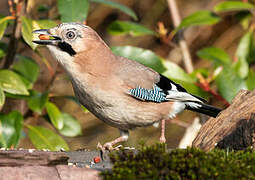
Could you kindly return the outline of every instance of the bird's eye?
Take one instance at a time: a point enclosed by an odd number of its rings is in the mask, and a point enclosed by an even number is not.
[[[66,33],[66,37],[69,39],[73,39],[75,37],[75,33],[73,31],[69,31]]]

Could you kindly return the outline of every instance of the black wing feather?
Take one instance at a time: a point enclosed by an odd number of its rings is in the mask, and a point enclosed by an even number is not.
[[[181,86],[180,84],[176,83],[175,82],[160,74],[160,79],[158,83],[155,84],[165,92],[167,93],[167,91],[173,90],[173,85],[176,86],[177,91],[182,92],[186,92],[188,93],[186,89]],[[208,102],[202,98],[192,94],[191,95],[200,100],[203,102]]]
[[[160,81],[157,83],[155,84],[163,90],[163,91],[167,91],[172,90],[172,84],[176,86],[177,90],[181,92],[187,92],[186,89],[185,89],[180,85],[171,80],[164,76],[160,74]]]

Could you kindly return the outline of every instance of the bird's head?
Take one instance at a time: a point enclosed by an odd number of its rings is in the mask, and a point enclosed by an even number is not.
[[[97,34],[93,29],[85,25],[77,23],[62,23],[55,27],[50,29],[39,29],[32,32],[39,35],[39,40],[33,40],[34,43],[42,45],[46,45],[52,54],[60,63],[66,67],[72,65],[73,61],[78,55],[86,52],[91,49],[96,48],[98,42],[102,42],[101,38]]]

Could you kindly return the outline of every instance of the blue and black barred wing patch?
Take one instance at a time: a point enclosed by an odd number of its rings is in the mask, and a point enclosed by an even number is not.
[[[153,89],[144,89],[146,88],[139,87],[132,89],[129,90],[129,94],[136,98],[137,98],[144,101],[161,102],[167,101],[166,100],[166,95],[158,86],[154,85]]]

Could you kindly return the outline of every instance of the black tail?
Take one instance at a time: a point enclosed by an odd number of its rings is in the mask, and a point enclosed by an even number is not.
[[[193,107],[186,105],[186,109],[197,112],[205,114],[212,117],[216,117],[221,111],[222,110],[213,106],[202,103],[200,103],[198,104],[202,106],[200,107]]]

